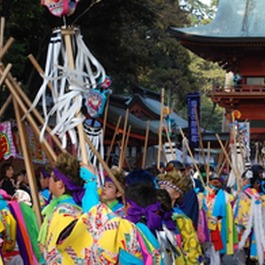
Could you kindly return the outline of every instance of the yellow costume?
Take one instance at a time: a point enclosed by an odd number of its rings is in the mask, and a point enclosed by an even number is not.
[[[198,240],[196,232],[193,225],[192,220],[179,210],[177,211],[174,207],[174,212],[172,217],[174,221],[175,220],[181,236],[182,246],[182,250],[184,254],[186,261],[185,265],[189,265],[198,264],[201,262],[199,260],[202,254],[201,248]]]
[[[43,245],[43,253],[45,261],[49,264],[69,264],[65,260],[63,254],[58,251],[57,246],[57,241],[60,236],[62,231],[71,224],[71,223],[79,218],[81,214],[81,208],[74,204],[67,202],[63,202],[57,206],[54,210],[51,217],[49,218],[47,228],[47,233],[45,241],[40,243],[44,244]]]
[[[135,225],[128,221],[117,216],[104,204],[99,204],[91,208],[89,212],[84,214],[79,218],[69,236],[58,243],[58,249],[61,254],[62,252],[62,263],[57,264],[61,264],[73,265],[78,264],[86,265],[115,264],[119,264],[119,254],[121,250],[126,252],[128,256],[131,255],[131,259],[135,259],[139,262],[130,264],[139,264],[142,258],[139,243],[137,239],[137,231]]]

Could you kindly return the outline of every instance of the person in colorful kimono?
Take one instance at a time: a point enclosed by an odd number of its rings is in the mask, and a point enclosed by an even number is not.
[[[59,265],[70,265],[83,264],[81,265],[126,264],[143,264],[141,250],[137,236],[137,230],[134,224],[118,216],[105,204],[100,202],[97,190],[97,177],[92,166],[84,165],[80,166],[78,160],[70,154],[62,153],[57,159],[51,178],[56,178],[50,180],[50,190],[56,196],[43,211],[48,214],[47,225],[43,232],[44,238],[44,254],[47,264]],[[63,189],[60,194],[55,191]],[[53,207],[46,212],[47,207]],[[85,182],[84,187],[81,182]]]
[[[246,258],[246,264],[254,264],[258,261],[259,264],[263,264],[264,260],[264,250],[265,235],[263,215],[264,209],[262,202],[262,197],[259,191],[261,190],[261,185],[260,185],[262,181],[260,173],[257,169],[258,167],[254,165],[251,169],[247,169],[242,175],[241,185],[242,189],[239,194],[235,203],[234,208],[235,223],[238,231],[239,237],[239,249],[244,250]]]
[[[184,165],[179,161],[178,160],[175,160],[168,162],[167,167],[164,169],[168,172],[173,171],[171,170],[176,170],[178,174],[179,175],[186,179],[186,183],[189,183],[189,187],[185,193],[183,194],[182,199],[178,206],[192,221],[195,228],[197,231],[199,212],[199,204],[197,195],[193,187],[190,172],[191,168],[189,168],[188,164]]]
[[[232,205],[234,198],[231,194],[224,190],[224,183],[222,179],[213,172],[209,179],[209,184],[207,188],[206,200],[207,212],[208,223],[208,227],[210,234],[210,239],[212,243],[211,259],[217,264],[221,263],[224,256],[233,256],[236,250],[238,241],[238,237],[235,226],[234,221]]]
[[[126,216],[125,218],[135,224],[138,230],[138,239],[140,243],[141,249],[143,254],[144,264],[151,264],[163,265],[164,263],[161,253],[160,245],[156,237],[156,231],[162,231],[162,223],[163,219],[160,213],[161,211],[161,205],[157,199],[157,190],[154,186],[147,182],[136,182],[126,186],[125,191],[125,208]]]
[[[45,166],[40,169],[39,174],[35,174],[39,176],[40,191],[39,192],[40,205],[42,209],[48,204],[50,199],[51,199],[51,194],[49,190],[49,184],[50,174],[52,170],[49,166]]]
[[[56,161],[55,168],[52,170],[49,182],[49,189],[54,197],[47,206],[43,209],[42,213],[44,216],[44,220],[39,233],[38,241],[44,257],[44,260],[49,264],[66,264],[62,255],[57,246],[57,242],[61,232],[70,224],[81,216],[82,212],[81,203],[84,190],[83,188],[84,182],[79,176],[79,161],[73,156],[69,155],[62,153],[64,154],[59,155]]]
[[[124,205],[122,201],[122,194],[115,185],[111,178],[107,176],[106,175],[105,180],[100,196],[101,201],[105,203],[111,210],[119,216],[124,217],[125,214],[124,209]],[[116,167],[112,167],[111,170],[112,173],[123,188],[125,185],[125,177],[123,173]]]
[[[173,211],[171,203],[171,199],[168,193],[165,189],[157,189],[157,198],[161,205],[160,214],[162,218],[162,230],[156,232],[159,243],[161,248],[162,256],[165,264],[186,264],[184,253],[182,251],[181,235],[179,231],[175,221],[172,219]]]
[[[183,195],[190,189],[192,184],[191,181],[187,181],[190,179],[180,176],[177,169],[173,169],[165,174],[160,176],[159,185],[161,189],[165,189],[169,193],[171,200],[173,211],[172,218],[176,223],[181,236],[182,250],[184,254],[187,265],[200,264],[201,262],[201,253],[202,255],[201,249],[196,232],[195,228],[194,228],[192,220],[180,209],[178,205],[182,203]]]

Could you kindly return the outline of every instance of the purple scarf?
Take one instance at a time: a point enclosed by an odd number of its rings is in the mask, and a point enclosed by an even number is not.
[[[130,205],[129,210],[128,208],[126,219],[136,224],[137,223],[143,219],[143,217],[145,218],[147,227],[155,234],[155,230],[161,230],[162,228],[162,218],[160,215],[161,206],[158,202],[148,206],[144,208],[129,200],[128,202]]]
[[[57,178],[63,181],[64,185],[72,192],[72,195],[74,200],[77,204],[81,205],[82,199],[84,195],[85,191],[83,187],[77,185],[70,179],[62,173],[56,168],[52,168],[54,169],[52,170]]]
[[[172,216],[173,212],[171,209],[171,211],[165,212],[162,211],[162,215],[164,224],[166,225],[167,229],[171,231],[175,231],[177,229],[176,227],[176,223],[172,220]]]

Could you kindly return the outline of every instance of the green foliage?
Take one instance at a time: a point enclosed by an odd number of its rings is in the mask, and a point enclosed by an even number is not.
[[[206,128],[213,131],[221,131],[222,119],[223,115],[222,110],[219,106],[213,104],[213,102],[206,96],[207,92],[212,90],[213,86],[218,84],[220,85],[224,84],[225,80],[225,71],[220,68],[218,64],[207,61],[190,52],[191,59],[191,63],[189,66],[193,76],[199,84],[199,89],[202,93],[201,108],[201,124],[202,128]]]
[[[114,93],[120,93],[129,92],[133,85],[138,84],[144,87],[158,91],[165,87],[167,97],[166,101],[177,111],[184,113],[186,104],[186,97],[188,93],[200,90],[204,92],[210,89],[213,82],[222,83],[222,74],[217,67],[191,54],[176,41],[168,32],[169,27],[182,27],[207,22],[216,6],[207,7],[196,1],[186,1],[189,5],[190,9],[185,8],[179,9],[179,0],[101,0],[84,14],[80,16],[94,1],[84,0],[78,3],[76,13],[68,18],[69,25],[75,20],[75,25],[79,26],[85,41],[90,50],[102,64],[112,79]],[[40,5],[40,1],[24,0],[9,0],[0,2],[1,15],[6,18],[5,40],[11,36],[15,38],[15,42],[4,58],[4,64],[13,63],[12,73],[30,92],[30,97],[34,97],[40,85],[41,80],[32,65],[28,62],[27,55],[31,53],[36,57],[40,65],[44,68],[48,44],[52,29],[62,25],[62,20],[51,15],[46,8]],[[206,104],[206,112],[211,109],[211,103],[205,100],[202,105]]]

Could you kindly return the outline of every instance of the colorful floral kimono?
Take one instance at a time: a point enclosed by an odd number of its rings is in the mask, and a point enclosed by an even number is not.
[[[196,232],[194,228],[192,220],[185,215],[178,207],[173,208],[174,213],[173,214],[172,219],[176,221],[177,226],[181,236],[182,246],[182,250],[184,254],[186,262],[185,264],[187,265],[200,264],[200,261],[202,253],[201,249]]]
[[[126,220],[121,218],[111,211],[111,209],[104,204],[99,202],[96,184],[96,176],[92,174],[85,168],[81,168],[80,172],[80,176],[86,180],[85,188],[86,192],[82,200],[82,214],[80,208],[76,206],[64,203],[59,204],[56,208],[49,220],[45,248],[45,259],[48,264],[59,265],[91,265],[132,264],[138,265],[143,264],[141,251],[137,236],[137,230],[135,225]]]
[[[114,213],[104,204],[100,203],[92,207],[88,212],[83,214],[77,221],[67,237],[61,237],[58,241],[57,247],[59,252],[62,253],[62,263],[52,263],[55,264],[60,264],[73,265],[80,264],[85,265],[116,264],[142,264],[142,255],[139,243],[137,237],[137,230],[134,224],[126,220],[119,217]]]
[[[43,209],[49,202],[49,200],[51,195],[49,190],[48,189],[44,189],[39,192],[39,197],[41,209]]]
[[[207,214],[207,208],[205,200],[205,196],[207,196],[202,192],[200,192],[196,195],[198,196],[199,206],[199,213],[197,231],[199,241],[201,244],[210,242],[210,237],[208,228],[207,217],[206,212]]]
[[[118,216],[123,217],[125,216],[124,205],[117,200],[114,201],[114,202],[107,206],[112,210],[112,211],[118,215]]]
[[[43,251],[43,255],[45,260],[47,264],[54,264],[52,265],[61,264],[69,264],[65,258],[60,252],[57,247],[57,242],[63,231],[76,220],[80,217],[82,213],[81,208],[76,204],[71,196],[67,195],[64,195],[59,198],[52,200],[48,206],[43,210],[44,214],[49,210],[49,206],[52,210],[51,213],[47,214],[42,225],[40,232],[38,241],[42,247]]]
[[[246,186],[239,195],[238,199],[235,205],[234,213],[235,217],[235,222],[239,232],[240,238],[239,247],[240,249],[244,248],[249,247],[250,253],[250,258],[257,260],[263,265],[265,248],[264,244],[265,240],[265,235],[264,222],[263,215],[264,209],[260,195],[256,189]]]
[[[233,255],[238,243],[238,238],[235,225],[234,224],[234,220],[232,208],[231,204],[233,200],[232,196],[225,191],[221,189],[217,191],[217,194],[209,194],[207,198],[207,204],[208,210],[207,214],[208,220],[208,227],[210,231],[211,240],[214,245],[215,250],[222,254]]]

